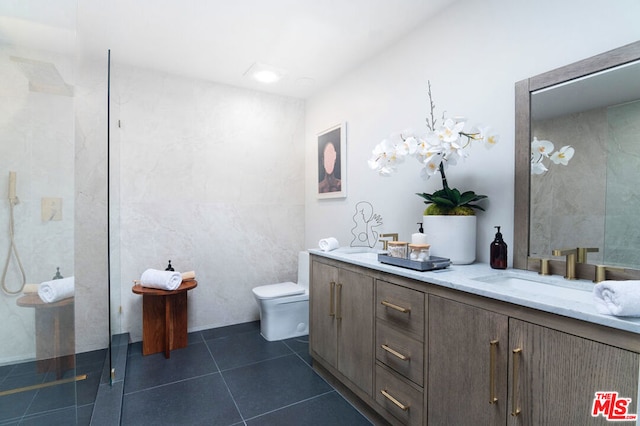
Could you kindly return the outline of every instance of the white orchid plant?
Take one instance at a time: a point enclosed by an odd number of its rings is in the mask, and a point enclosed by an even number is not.
[[[488,197],[471,191],[461,192],[454,188],[449,187],[445,172],[448,167],[457,164],[459,160],[468,157],[468,150],[473,142],[483,142],[488,149],[492,147],[499,141],[499,137],[489,126],[476,126],[465,132],[466,119],[460,117],[446,118],[443,113],[440,124],[435,117],[435,105],[433,101],[430,82],[428,82],[428,93],[430,104],[430,116],[426,120],[428,131],[423,137],[417,136],[410,131],[394,134],[389,138],[382,141],[374,148],[372,156],[368,163],[371,169],[376,171],[382,176],[390,176],[397,171],[397,166],[404,161],[406,157],[414,157],[422,164],[421,175],[425,180],[439,172],[443,188],[431,194],[425,193],[417,193],[428,206],[424,215],[475,215],[474,209],[485,211],[477,202]]]
[[[547,159],[556,164],[568,165],[568,162],[574,157],[575,149],[569,145],[564,146],[558,150],[554,152],[555,147],[552,141],[546,140],[539,140],[535,136],[531,144],[531,175],[540,175],[546,173],[548,170],[543,161]]]

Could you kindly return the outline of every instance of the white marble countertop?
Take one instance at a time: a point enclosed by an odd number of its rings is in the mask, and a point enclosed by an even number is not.
[[[574,280],[570,281],[558,276],[541,276],[535,272],[514,269],[500,270],[491,269],[489,265],[484,263],[476,263],[469,265],[452,265],[445,269],[422,272],[381,263],[377,259],[378,250],[368,250],[360,248],[341,247],[335,250],[326,252],[316,249],[308,250],[312,254],[416,280],[539,310],[640,334],[640,318],[619,317],[597,313],[592,293],[594,283],[584,280]]]

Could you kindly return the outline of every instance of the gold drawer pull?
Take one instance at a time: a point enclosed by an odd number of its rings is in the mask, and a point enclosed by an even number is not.
[[[518,393],[519,379],[519,369],[520,355],[523,349],[517,348],[513,349],[512,360],[513,361],[512,370],[513,383],[512,384],[512,399],[511,416],[518,416],[521,411],[519,405],[518,399],[519,399]]]
[[[380,391],[383,396],[389,400],[403,411],[406,411],[410,408],[409,405],[405,405],[400,402],[386,391],[385,389],[380,390]]]
[[[382,343],[381,348],[395,356],[400,359],[404,361],[409,360],[409,357],[402,354],[393,349],[387,345]]]
[[[335,318],[341,320],[342,318],[342,289],[343,285],[340,283],[337,284],[337,289],[336,314]]]
[[[334,317],[335,317],[335,282],[331,281],[329,284],[330,288],[329,311],[329,316]]]
[[[492,404],[497,403],[498,399],[495,392],[496,382],[496,360],[497,356],[498,340],[490,340],[490,378],[489,382],[490,392],[489,390],[490,398],[489,403]]]
[[[385,306],[403,313],[410,313],[411,309],[409,308],[405,308],[383,300],[381,303],[381,304]]]

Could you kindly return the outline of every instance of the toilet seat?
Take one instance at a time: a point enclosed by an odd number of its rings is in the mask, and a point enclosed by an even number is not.
[[[257,298],[262,299],[271,299],[281,297],[296,295],[305,293],[306,289],[302,286],[292,282],[282,282],[284,283],[273,284],[261,286],[253,288],[253,292]]]

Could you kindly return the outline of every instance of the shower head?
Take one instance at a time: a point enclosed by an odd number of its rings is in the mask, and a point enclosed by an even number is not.
[[[66,83],[53,63],[40,61],[13,56],[10,58],[18,66],[29,82],[29,87],[30,91],[65,96],[73,96],[73,87]]]

